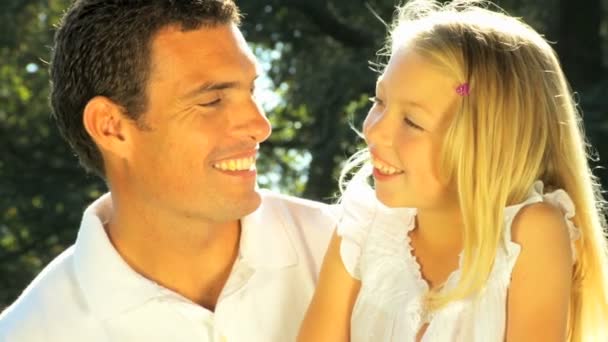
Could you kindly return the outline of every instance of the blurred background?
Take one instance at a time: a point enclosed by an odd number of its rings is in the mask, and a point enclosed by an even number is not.
[[[261,186],[312,199],[331,202],[337,189],[337,177],[342,162],[362,144],[350,126],[359,128],[369,107],[368,97],[372,96],[377,75],[370,69],[370,62],[379,62],[375,52],[384,44],[386,29],[382,21],[391,22],[397,0],[236,0],[245,15],[243,31],[267,73],[260,79],[258,95],[275,129],[270,139],[262,145],[258,166]],[[54,27],[70,0],[1,0],[0,5],[0,310],[11,302],[51,259],[74,242],[82,212],[88,204],[106,190],[102,181],[86,174],[79,166],[76,158],[58,134],[50,115],[48,103],[48,83],[47,65]],[[595,149],[592,163],[605,188],[608,184],[608,90],[608,0],[506,0],[496,2],[512,14],[522,17],[554,43],[583,112],[588,139]]]

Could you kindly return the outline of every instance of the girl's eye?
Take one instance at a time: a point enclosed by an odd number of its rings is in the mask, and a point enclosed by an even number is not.
[[[405,119],[404,117],[404,122],[409,126],[417,130],[424,131],[424,129],[406,117]]]
[[[383,101],[377,97],[370,97],[369,100],[370,101],[375,104],[378,105],[383,105]]]
[[[209,102],[199,104],[199,106],[206,107],[211,107],[216,106],[221,102],[221,98],[218,98],[214,100]]]

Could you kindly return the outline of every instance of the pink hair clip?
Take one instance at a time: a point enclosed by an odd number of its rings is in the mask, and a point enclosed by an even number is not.
[[[470,88],[468,83],[461,83],[456,89],[457,94],[461,96],[468,96]]]

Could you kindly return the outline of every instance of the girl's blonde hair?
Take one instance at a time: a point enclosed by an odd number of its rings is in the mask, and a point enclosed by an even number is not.
[[[388,52],[407,46],[426,58],[455,80],[469,84],[470,94],[462,97],[461,106],[447,129],[440,156],[440,178],[457,190],[464,226],[464,253],[461,279],[455,288],[446,293],[430,292],[427,297],[428,309],[436,310],[453,301],[478,293],[484,287],[493,265],[504,227],[504,207],[524,201],[535,180],[542,180],[547,190],[564,189],[574,202],[576,213],[574,224],[581,230],[581,237],[576,243],[577,262],[574,267],[568,330],[569,341],[608,340],[605,321],[608,316],[608,252],[603,213],[605,201],[601,198],[599,181],[592,173],[587,160],[588,153],[581,118],[555,52],[539,34],[524,22],[500,12],[487,9],[490,4],[484,1],[469,0],[453,1],[445,6],[431,0],[413,0],[398,9],[398,16],[391,29]],[[342,174],[341,183],[354,166],[366,158],[363,151],[348,162]]]

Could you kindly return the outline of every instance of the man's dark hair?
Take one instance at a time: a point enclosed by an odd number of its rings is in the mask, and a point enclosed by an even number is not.
[[[96,96],[104,96],[121,106],[126,116],[141,124],[141,115],[147,108],[146,87],[151,67],[151,38],[160,30],[171,25],[179,25],[184,32],[202,27],[233,23],[238,25],[240,21],[238,9],[232,0],[77,0],[70,7],[60,23],[56,32],[50,67],[51,89],[50,100],[54,117],[61,133],[75,151],[85,169],[105,178],[103,158],[98,148],[85,129],[83,123],[83,111],[89,100]]]

